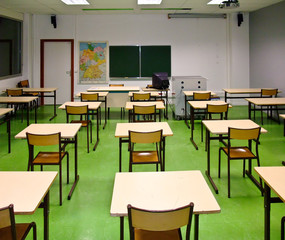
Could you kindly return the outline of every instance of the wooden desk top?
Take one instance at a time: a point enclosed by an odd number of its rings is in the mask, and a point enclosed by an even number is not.
[[[59,109],[65,110],[65,106],[67,105],[72,106],[84,106],[88,105],[88,109],[91,110],[97,110],[100,106],[102,102],[66,102],[60,106]]]
[[[15,214],[33,214],[36,210],[40,204],[57,176],[58,172],[50,172],[46,171],[42,172],[26,172],[20,172],[0,171],[0,197],[0,208],[7,206],[12,203],[14,207]]]
[[[173,133],[168,123],[166,122],[147,122],[143,123],[117,123],[115,133],[115,137],[122,138],[126,138],[129,136],[128,133],[129,130],[134,131],[143,132],[147,132],[156,131],[162,129],[163,131],[163,136],[173,136]]]
[[[46,93],[50,92],[53,92],[57,90],[59,88],[10,88],[8,89],[14,90],[19,89],[23,89],[23,92],[30,93],[36,93],[43,92],[41,93],[48,92]]]
[[[258,93],[261,94],[261,88],[242,88],[238,89],[240,88],[230,88],[228,89],[223,89],[223,91],[227,92],[225,93],[236,94],[247,94],[251,93],[256,94]],[[262,88],[263,89],[273,89],[271,88]],[[279,93],[283,91],[278,90],[278,94]]]
[[[149,106],[156,105],[156,109],[165,109],[164,103],[160,101],[142,101],[138,102],[126,102],[126,110],[132,110],[134,105],[141,106]]]
[[[284,203],[285,201],[285,190],[284,186],[285,176],[285,167],[283,166],[279,166],[277,167],[254,167],[254,169],[257,173],[266,183],[279,197]]]
[[[112,216],[127,216],[127,205],[131,204],[136,207],[151,210],[165,210],[174,209],[188,204],[193,201],[194,205],[194,214],[200,214],[219,213],[221,209],[204,178],[200,171],[174,171],[172,172],[152,172],[116,173],[110,212]]]
[[[64,138],[74,138],[79,130],[82,124],[80,123],[52,123],[50,124],[31,124],[15,136],[16,139],[25,139],[26,137],[26,132],[37,134],[49,134],[54,133],[61,132],[61,137]]]
[[[244,120],[204,120],[202,121],[206,128],[213,134],[220,134],[224,135],[228,133],[228,129],[229,127],[242,128],[246,129],[249,128],[253,128],[258,127],[260,126],[251,120],[247,119]],[[267,129],[266,131],[264,128],[261,128],[261,133],[267,133]]]
[[[13,111],[13,109],[11,108],[0,108],[0,116],[2,116],[8,113]]]
[[[23,96],[15,97],[11,97],[8,96],[4,97],[0,97],[0,103],[28,103],[33,101],[39,98],[37,97],[21,97]]]
[[[188,101],[188,105],[189,104],[195,109],[205,109],[207,108],[207,104],[217,105],[228,104],[224,101],[213,101],[209,100],[211,101]],[[230,104],[229,107],[232,107]]]
[[[80,97],[81,95],[81,93],[87,94],[91,94],[98,93],[99,97],[105,97],[110,93],[108,92],[95,92],[91,91],[93,92],[80,92],[75,95],[76,97]]]
[[[140,91],[140,87],[136,86],[121,86],[123,87],[118,86],[116,87],[92,87],[86,90],[89,92],[92,91],[101,91],[118,92],[123,92],[136,91]]]
[[[279,116],[284,119],[285,119],[285,114],[280,114]]]
[[[194,94],[194,92],[203,93],[211,92],[211,96],[215,96],[217,94],[215,92],[209,91],[183,91],[184,95],[189,96],[193,96]]]
[[[149,94],[153,97],[157,97],[161,96],[159,91],[148,91],[150,92],[144,91],[138,91],[140,92],[136,92],[134,93],[142,94],[151,93]],[[133,96],[134,92],[129,92],[128,96],[131,97]]]
[[[285,98],[280,98],[276,97],[278,98],[245,98],[245,100],[253,104],[258,105],[266,105],[264,106],[271,105],[285,105]]]

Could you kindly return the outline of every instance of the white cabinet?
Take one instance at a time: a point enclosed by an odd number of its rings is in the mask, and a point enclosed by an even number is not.
[[[203,77],[199,76],[172,76],[172,88],[175,98],[174,97],[175,109],[175,118],[179,120],[180,119],[184,119],[185,115],[185,96],[183,92],[184,91],[202,91],[207,90],[207,79]],[[188,103],[187,106],[187,113],[190,113],[190,108]]]

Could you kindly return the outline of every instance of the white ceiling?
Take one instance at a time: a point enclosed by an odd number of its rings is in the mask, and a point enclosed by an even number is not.
[[[135,14],[148,13],[166,13],[213,13],[248,12],[254,11],[282,1],[284,0],[239,0],[240,4],[240,7],[235,9],[221,9],[216,5],[206,5],[211,0],[163,0],[161,5],[158,6],[144,5],[137,6],[137,0],[88,0],[91,4],[87,6],[67,6],[59,0],[0,0],[0,7],[22,13],[43,14],[83,15],[84,14],[120,14],[131,13]],[[168,10],[163,9],[157,10],[142,10],[142,8],[191,8],[192,10]],[[81,9],[100,9],[98,10],[85,11]],[[127,9],[129,10],[122,10]]]

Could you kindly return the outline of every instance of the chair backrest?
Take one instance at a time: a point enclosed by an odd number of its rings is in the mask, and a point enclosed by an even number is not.
[[[27,132],[26,134],[29,147],[30,145],[35,146],[46,146],[59,145],[61,142],[61,134],[60,132],[56,133],[48,134],[35,134],[29,133]]]
[[[97,93],[82,93],[80,94],[81,100],[82,101],[98,101],[99,99],[99,94]]]
[[[220,105],[212,104],[207,104],[206,110],[208,115],[209,115],[209,119],[212,119],[212,115],[214,114],[218,114],[220,115],[220,119],[224,118],[223,117],[223,114],[225,114],[225,119],[227,119],[228,106],[230,106],[227,103],[225,104],[218,104]]]
[[[65,107],[67,115],[87,115],[88,113],[88,105],[77,106],[73,106],[67,105]]]
[[[17,239],[16,236],[15,218],[14,215],[13,204],[11,204],[8,206],[0,209],[0,229],[3,228],[10,227],[11,231],[11,238],[12,240],[16,240]]]
[[[278,89],[261,89],[261,97],[273,97],[273,96],[277,97],[278,91]]]
[[[129,131],[129,139],[130,143],[158,143],[162,141],[162,128],[161,130],[150,132],[143,132]]]
[[[123,84],[109,84],[109,87],[123,87],[125,85]]]
[[[149,101],[151,96],[151,94],[149,93],[133,93],[133,95],[132,100],[135,101]]]
[[[155,122],[156,120],[156,105],[145,106],[133,105],[133,122]],[[136,117],[140,115],[145,116],[145,119],[140,119]]]
[[[29,80],[23,80],[18,83],[18,87],[24,88],[28,88],[29,86]]]
[[[211,100],[211,92],[193,92],[193,100],[196,101]]]
[[[244,129],[238,128],[233,128],[229,127],[228,131],[228,135],[229,139],[246,140],[254,140],[258,141],[260,135],[261,127],[251,128]]]
[[[192,220],[194,204],[192,203],[187,205],[176,209],[161,211],[153,211],[137,208],[130,205],[127,206],[128,210],[128,214],[130,234],[132,240],[134,237],[134,228],[150,231],[167,231],[176,229],[180,229],[182,227],[187,225],[186,235],[186,239],[189,239]]]
[[[21,89],[6,89],[6,92],[7,96],[22,96],[23,94],[23,90]]]

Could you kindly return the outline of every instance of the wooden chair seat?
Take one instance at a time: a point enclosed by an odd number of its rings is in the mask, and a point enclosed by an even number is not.
[[[61,157],[59,157],[59,153],[57,152],[39,152],[35,159],[34,158],[33,164],[36,165],[38,164],[53,165],[53,164],[58,165],[62,159],[63,159],[66,154],[66,152],[61,152]]]
[[[23,223],[19,224],[16,224],[16,239],[19,240],[25,239],[25,238],[28,234],[31,228],[32,227],[30,223]],[[13,240],[13,238],[11,232],[11,226],[7,227],[0,229],[0,240]]]
[[[230,150],[230,158],[233,159],[243,159],[256,158],[256,156],[252,153],[248,147],[232,147]],[[229,148],[225,147],[221,149],[224,151],[228,156],[228,149]]]
[[[150,231],[139,229],[135,229],[134,233],[135,235],[135,240],[181,240],[180,234],[178,229],[167,231],[155,232],[157,231]]]
[[[136,152],[132,152],[132,162],[135,163],[158,163],[159,161],[158,155],[156,151],[134,151]]]

